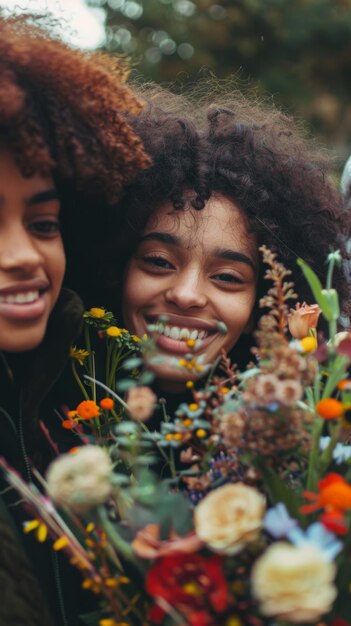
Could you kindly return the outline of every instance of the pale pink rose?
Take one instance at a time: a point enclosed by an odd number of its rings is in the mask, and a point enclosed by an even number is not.
[[[309,335],[309,330],[317,327],[319,317],[321,310],[318,304],[307,305],[306,303],[301,304],[297,303],[294,309],[290,309],[290,312],[288,316],[288,325],[291,336],[297,339],[301,339]]]
[[[141,386],[130,389],[127,399],[128,410],[133,420],[143,422],[149,419],[153,413],[155,404],[157,400],[156,396],[149,387]]]
[[[171,554],[175,552],[192,553],[197,551],[203,547],[203,543],[193,531],[184,536],[180,536],[171,530],[169,540],[160,540],[160,528],[159,524],[149,524],[138,532],[131,545],[134,551],[139,557],[147,559],[153,559]]]
[[[330,611],[332,604],[336,597],[337,591],[333,582],[337,571],[334,563],[326,560],[322,552],[317,546],[311,545],[296,546],[283,542],[277,542],[269,547],[255,563],[252,572],[252,588],[254,597],[259,601],[261,613],[266,616],[273,617],[296,624],[315,623],[321,616]]]
[[[265,499],[257,490],[242,483],[224,485],[209,493],[195,508],[194,523],[197,535],[215,552],[230,555],[236,554],[248,543],[254,541],[257,537],[262,524],[263,517],[265,510]]]

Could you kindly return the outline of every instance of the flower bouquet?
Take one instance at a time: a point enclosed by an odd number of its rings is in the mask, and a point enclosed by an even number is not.
[[[338,252],[330,253],[328,279],[324,288],[309,267],[299,262],[314,295],[316,305],[301,304],[290,310],[288,304],[295,296],[289,273],[265,247],[261,248],[271,286],[261,303],[265,310],[260,322],[252,364],[241,373],[224,354],[206,376],[200,389],[190,379],[186,386],[191,397],[170,416],[167,405],[148,386],[153,380],[147,364],[153,357],[152,336],[158,329],[150,328],[150,337],[140,339],[117,327],[111,314],[97,307],[85,314],[86,348],[72,350],[72,370],[83,397],[77,407],[62,417],[62,425],[76,435],[77,446],[51,463],[45,479],[37,474],[44,491],[26,483],[2,461],[2,467],[9,482],[24,497],[29,516],[23,532],[36,532],[39,541],[51,540],[53,549],[65,551],[73,566],[81,569],[83,586],[100,596],[100,611],[85,617],[86,623],[96,626],[180,625],[185,626],[284,626],[290,624],[340,626],[351,625],[351,444],[351,380],[347,379],[351,358],[351,336],[336,334],[336,323],[339,316],[338,297],[332,286],[333,267],[340,260]],[[193,342],[188,340],[189,354],[177,364],[190,371],[204,367],[193,354]],[[107,344],[102,365],[94,354],[92,334]],[[317,338],[316,327],[320,312],[329,328],[328,336]],[[157,412],[158,427],[151,426]]]

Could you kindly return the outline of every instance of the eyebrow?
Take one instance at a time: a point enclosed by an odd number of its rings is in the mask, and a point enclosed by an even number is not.
[[[156,240],[161,242],[164,243],[176,245],[181,245],[181,240],[177,237],[164,232],[160,232],[154,231],[143,236],[140,241]]]
[[[250,257],[243,253],[229,249],[216,248],[214,252],[215,257],[230,261],[243,263],[248,265],[255,271],[258,269]]]
[[[243,263],[251,267],[255,271],[257,271],[257,267],[249,256],[241,252],[236,251],[229,249],[215,248],[213,255],[218,258],[235,262]],[[156,240],[168,244],[177,245],[181,245],[181,240],[177,237],[168,233],[161,232],[155,231],[156,232],[151,232],[142,237],[141,241]]]
[[[54,200],[59,200],[59,196],[57,190],[54,188],[48,189],[34,194],[26,200],[26,205],[30,207],[39,204],[45,203]]]

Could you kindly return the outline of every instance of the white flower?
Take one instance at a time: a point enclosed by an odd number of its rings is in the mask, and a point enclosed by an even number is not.
[[[252,584],[253,594],[260,604],[260,609],[263,615],[274,617],[294,623],[313,623],[330,610],[337,593],[336,587],[333,583],[336,572],[335,564],[327,560],[317,546],[305,544],[297,547],[280,541],[269,547],[255,563],[252,572]]]
[[[198,536],[212,549],[217,552],[230,555],[237,553],[249,542],[255,540],[262,525],[265,508],[265,501],[263,497],[257,490],[242,483],[225,485],[209,493],[198,505],[195,509],[194,518],[195,529]]]
[[[100,447],[91,445],[84,445],[75,452],[62,455],[52,462],[47,471],[47,491],[52,500],[59,505],[68,507],[77,513],[82,513],[105,502],[111,492],[112,464],[108,453]]]

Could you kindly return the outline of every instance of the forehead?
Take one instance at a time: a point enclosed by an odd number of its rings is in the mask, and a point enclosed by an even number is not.
[[[175,210],[171,202],[164,203],[155,211],[147,224],[144,235],[154,231],[163,231],[178,237],[190,248],[212,242],[221,247],[234,247],[238,250],[248,251],[254,256],[258,256],[256,238],[249,228],[245,214],[241,208],[230,199],[220,194],[213,194],[202,210],[197,210],[189,206],[180,210]]]

